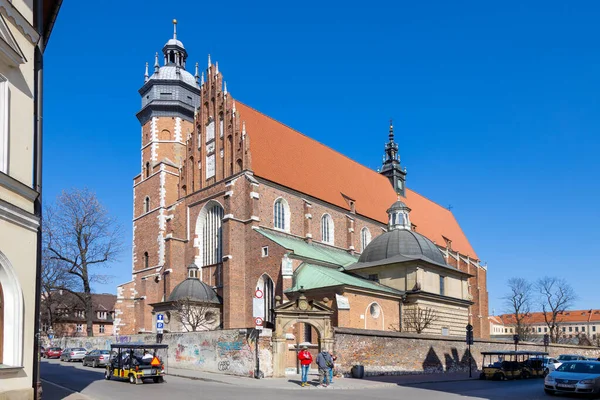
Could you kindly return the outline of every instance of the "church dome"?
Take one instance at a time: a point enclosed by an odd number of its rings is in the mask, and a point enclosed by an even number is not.
[[[168,298],[167,302],[174,302],[188,298],[193,301],[206,303],[221,304],[221,302],[215,291],[209,286],[197,278],[188,278],[175,287]]]
[[[398,256],[403,256],[409,258],[425,259],[438,264],[447,265],[442,253],[432,241],[420,234],[410,230],[404,229],[394,229],[379,236],[369,243],[360,256],[358,263],[365,263],[381,261]]]
[[[184,49],[184,45],[183,44],[180,40],[173,38],[171,39],[169,39],[167,43],[166,42],[165,47],[168,46],[176,46],[181,48]]]
[[[195,77],[190,73],[183,68],[179,67],[175,65],[166,65],[159,68],[157,72],[153,73],[148,80],[179,80],[190,85],[194,87],[199,87]]]

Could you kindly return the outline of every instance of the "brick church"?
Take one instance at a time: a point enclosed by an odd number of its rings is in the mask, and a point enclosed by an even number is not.
[[[154,331],[156,315],[186,296],[211,307],[211,329],[220,327],[224,329],[254,327],[253,298],[258,287],[264,295],[265,325],[272,328],[274,304],[303,295],[323,302],[332,311],[332,325],[366,329],[411,331],[402,309],[432,308],[437,316],[423,333],[443,335],[464,335],[465,324],[472,323],[476,337],[489,337],[486,270],[450,211],[406,187],[406,170],[401,166],[399,148],[390,123],[381,171],[374,171],[235,99],[229,91],[217,64],[208,59],[208,67],[201,74],[196,63],[194,76],[188,70],[188,53],[175,33],[155,57],[153,69],[146,66],[144,83],[139,91],[143,103],[137,117],[141,125],[141,173],[134,178],[133,255],[132,281],[119,286],[114,328],[119,335]]]

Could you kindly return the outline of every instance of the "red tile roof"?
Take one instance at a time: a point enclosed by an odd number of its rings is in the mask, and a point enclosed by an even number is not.
[[[566,311],[560,314],[557,319],[558,322],[569,323],[577,323],[600,322],[600,310],[595,309],[589,310],[572,310]],[[529,314],[525,321],[526,324],[534,324],[545,323],[544,314],[541,312],[535,312]],[[515,324],[514,314],[504,314],[499,316],[502,320],[504,324]]]
[[[498,325],[503,325],[504,323],[500,316],[488,316],[488,320]]]
[[[386,211],[397,199],[394,189],[387,178],[372,170],[291,128],[237,101],[236,105],[242,119],[246,124],[246,131],[250,141],[251,168],[256,175],[343,208],[349,210],[349,205],[343,195],[355,200],[356,213],[387,224]],[[405,202],[411,209],[411,222],[417,226],[417,231],[440,245],[445,245],[444,236],[452,241],[452,249],[472,258],[479,259],[451,212],[445,208],[407,188]]]

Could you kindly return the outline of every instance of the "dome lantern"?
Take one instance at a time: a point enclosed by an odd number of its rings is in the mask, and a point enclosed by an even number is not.
[[[188,271],[188,278],[195,279],[199,279],[199,267],[194,263],[192,263],[187,267]]]
[[[398,199],[387,211],[389,217],[388,222],[388,228],[391,232],[391,230],[411,230],[411,224],[409,215],[411,210],[406,204],[399,200]]]

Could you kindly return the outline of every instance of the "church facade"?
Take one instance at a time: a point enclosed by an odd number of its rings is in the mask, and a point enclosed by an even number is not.
[[[143,107],[138,113],[142,137],[140,174],[134,178],[133,255],[133,280],[118,287],[115,324],[118,335],[154,331],[157,310],[163,310],[176,286],[187,280],[197,279],[214,290],[221,302],[220,324],[223,329],[254,327],[253,298],[258,288],[264,295],[265,325],[272,328],[275,304],[304,294],[322,302],[333,310],[333,326],[388,330],[407,330],[403,325],[402,308],[428,307],[435,310],[437,317],[424,333],[462,335],[466,324],[472,323],[476,337],[489,337],[486,271],[451,212],[406,187],[406,170],[402,167],[391,123],[381,172],[373,171],[233,98],[216,63],[210,61],[202,74],[196,63],[194,76],[186,70],[187,52],[175,34],[163,48],[162,64],[157,53],[152,71],[146,66],[145,82],[140,91]],[[395,248],[389,255],[378,247],[384,242]],[[190,278],[189,265],[198,266],[198,274]]]

